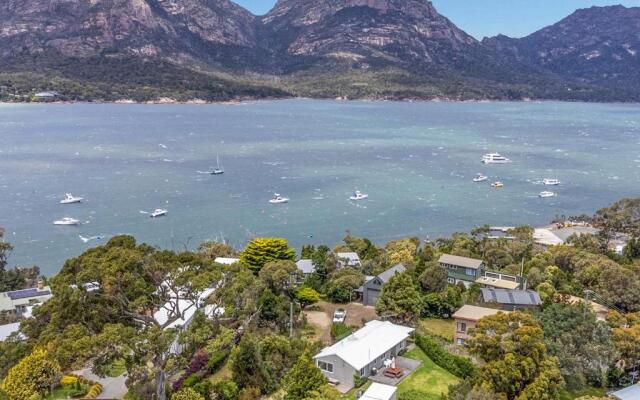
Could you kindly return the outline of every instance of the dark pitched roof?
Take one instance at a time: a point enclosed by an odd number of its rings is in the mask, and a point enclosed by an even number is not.
[[[16,290],[18,291],[6,292],[10,299],[14,300],[32,297],[43,296],[52,294],[50,290],[39,290],[36,288],[28,288],[30,289]]]
[[[407,269],[400,263],[378,275],[378,278],[384,283],[388,282],[395,274],[404,272]]]
[[[542,302],[538,293],[531,290],[519,290],[503,289],[481,288],[484,302],[494,302],[500,304],[527,305],[540,305]]]

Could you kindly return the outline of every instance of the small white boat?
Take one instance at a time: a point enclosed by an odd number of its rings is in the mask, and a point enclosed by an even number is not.
[[[553,192],[549,191],[542,191],[544,192],[540,192],[539,195],[540,198],[547,198],[556,196],[557,195]]]
[[[504,186],[504,184],[502,182],[498,181],[491,183],[491,187],[496,188],[503,188]]]
[[[65,193],[65,198],[60,201],[60,204],[69,204],[78,203],[82,202],[83,198],[81,197],[76,197],[69,193]]]
[[[476,177],[473,178],[473,182],[480,182],[487,181],[488,179],[488,177],[479,173]]]
[[[150,213],[150,217],[153,218],[161,217],[167,215],[168,211],[169,210],[163,209],[155,209],[154,211]]]
[[[277,193],[275,193],[273,198],[270,201],[269,199],[269,203],[274,204],[280,204],[287,203],[289,202],[289,198],[284,197]]]
[[[560,181],[558,179],[546,178],[542,181],[544,185],[549,186],[555,186],[560,185]]]
[[[488,153],[490,154],[485,154],[482,158],[481,162],[487,164],[503,164],[511,162],[509,159],[503,156],[498,153]]]
[[[355,201],[363,200],[368,198],[369,197],[368,195],[356,190],[352,196],[351,195],[350,200]]]
[[[80,223],[80,221],[76,219],[68,217],[65,217],[60,220],[57,220],[52,223],[55,225],[63,225],[70,226],[79,225]]]
[[[224,174],[224,171],[222,167],[220,165],[219,158],[218,156],[216,157],[217,161],[217,165],[215,169],[211,172],[211,175],[219,175]]]

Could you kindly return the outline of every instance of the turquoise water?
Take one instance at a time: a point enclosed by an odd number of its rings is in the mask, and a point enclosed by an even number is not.
[[[589,213],[621,197],[638,195],[640,172],[640,106],[566,103],[445,103],[345,102],[302,100],[247,102],[240,105],[0,105],[0,224],[15,247],[10,264],[38,264],[47,275],[57,272],[64,260],[104,240],[83,243],[78,237],[126,233],[152,244],[175,249],[192,248],[203,240],[223,237],[239,248],[254,236],[274,235],[287,237],[295,247],[307,243],[337,244],[347,230],[380,242],[409,235],[433,238],[486,223],[495,225],[544,224],[557,215]],[[510,165],[483,166],[480,161],[482,154],[496,150],[515,161]],[[546,177],[561,179],[556,198],[540,199],[536,195],[545,188],[538,182]],[[478,171],[505,182],[505,189],[491,189],[488,183],[477,184],[470,181]],[[57,203],[66,191],[87,198],[83,204],[63,206]],[[67,215],[84,221],[80,227],[58,227],[51,222]],[[227,173],[220,177],[199,173],[214,166],[217,152]],[[289,204],[276,206],[267,203],[275,190],[292,199]],[[371,195],[369,200],[355,204],[347,199],[355,188]],[[167,217],[154,220],[141,213],[160,207],[170,210]]]

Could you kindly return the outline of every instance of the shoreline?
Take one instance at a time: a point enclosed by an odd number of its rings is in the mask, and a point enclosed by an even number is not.
[[[506,103],[529,104],[559,103],[576,104],[628,105],[640,105],[639,101],[616,101],[608,102],[552,99],[520,99],[500,100],[478,99],[460,100],[445,98],[422,99],[418,98],[388,98],[347,98],[343,97],[329,98],[319,98],[299,96],[291,96],[287,97],[243,98],[220,101],[212,101],[200,99],[180,100],[169,98],[163,98],[145,101],[138,101],[131,99],[122,99],[111,101],[98,100],[94,101],[76,101],[70,100],[48,101],[0,101],[0,105],[71,105],[76,104],[99,105],[238,105],[256,102],[296,100],[342,102],[385,103],[389,102],[398,103],[415,103],[478,104],[493,104]]]

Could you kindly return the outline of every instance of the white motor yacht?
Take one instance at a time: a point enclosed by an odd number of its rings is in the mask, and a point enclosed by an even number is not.
[[[509,163],[510,161],[509,159],[503,156],[498,153],[488,153],[490,154],[485,154],[482,158],[482,163],[489,164],[500,164]]]
[[[351,195],[350,200],[355,201],[363,200],[368,198],[369,197],[368,195],[356,190],[352,196]]]
[[[544,185],[549,186],[555,186],[560,185],[560,181],[557,179],[550,178],[546,178],[542,181]]]
[[[82,202],[83,198],[81,197],[76,197],[69,193],[65,193],[65,198],[60,201],[60,204],[69,204],[78,203]]]
[[[164,209],[155,209],[154,211],[149,214],[151,218],[155,218],[159,217],[166,216],[168,212],[168,210]]]
[[[496,188],[503,188],[504,186],[504,184],[502,182],[498,181],[491,183],[491,187]]]
[[[55,225],[79,225],[80,223],[80,221],[76,219],[68,217],[64,217],[63,219],[57,220],[52,223]]]
[[[480,182],[487,181],[488,179],[488,177],[482,174],[479,173],[473,178],[473,182]]]
[[[274,204],[279,204],[288,203],[289,199],[289,198],[284,197],[277,193],[275,193],[273,198],[270,201],[269,199],[269,203]]]
[[[557,195],[553,192],[549,191],[542,191],[544,192],[540,192],[539,195],[540,198],[547,198],[556,196]]]

